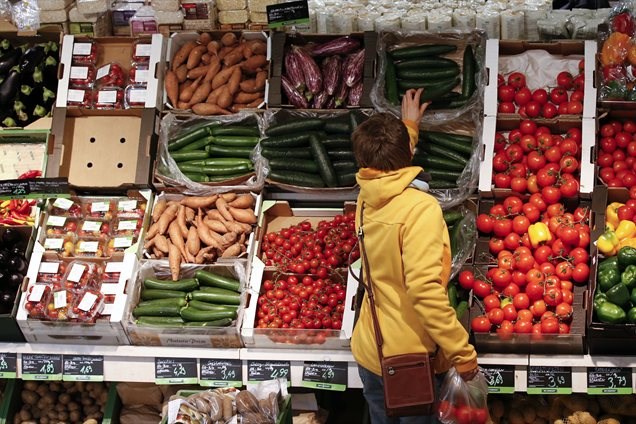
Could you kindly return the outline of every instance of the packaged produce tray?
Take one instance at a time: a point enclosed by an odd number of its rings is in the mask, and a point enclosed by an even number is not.
[[[618,32],[612,32],[606,22],[599,26],[594,59],[597,70],[594,81],[597,91],[597,102],[599,107],[624,111],[636,109],[636,102],[630,99],[634,99],[634,89],[628,87],[633,86],[631,72],[629,70],[632,66],[628,53],[631,46],[629,36]],[[629,19],[634,19],[630,15]],[[626,11],[629,15],[631,12]]]
[[[42,176],[46,169],[47,151],[47,147],[49,136],[49,130],[35,130],[27,129],[15,130],[3,129],[0,133],[0,156],[2,159],[0,166],[0,180],[6,180],[15,179],[32,171],[39,171]]]

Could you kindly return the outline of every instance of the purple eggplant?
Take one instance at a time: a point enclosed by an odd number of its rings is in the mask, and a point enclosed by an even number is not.
[[[281,78],[281,83],[283,90],[291,104],[296,107],[305,109],[309,108],[309,106],[306,98],[294,88],[291,82],[283,75]]]
[[[303,70],[304,77],[306,86],[310,93],[314,94],[318,94],[322,89],[323,82],[322,75],[318,66],[312,57],[303,48],[296,46],[292,46],[292,50],[294,50],[298,59],[298,64]]]
[[[345,60],[343,67],[344,78],[345,84],[349,87],[353,87],[362,79],[364,67],[364,50],[360,50],[348,56]]]
[[[341,78],[342,70],[342,59],[338,56],[331,56],[324,59],[322,63],[323,89],[328,95],[332,96],[335,92],[339,84]]]
[[[285,74],[294,88],[300,93],[304,92],[305,88],[305,78],[302,67],[300,66],[298,57],[294,50],[290,48],[285,55],[284,61],[285,67]]]
[[[330,95],[325,91],[321,91],[320,93],[313,98],[312,107],[312,108],[317,109],[321,109],[325,108],[325,107],[328,102],[330,98]]]
[[[360,41],[349,36],[343,36],[317,46],[311,50],[311,54],[314,56],[346,55],[354,51],[360,47]]]
[[[349,87],[345,84],[345,80],[343,79],[342,79],[338,88],[334,96],[335,101],[334,104],[336,108],[337,108],[345,104],[348,96]]]
[[[363,91],[363,87],[364,85],[362,81],[359,81],[356,85],[349,90],[348,103],[349,106],[359,106]]]

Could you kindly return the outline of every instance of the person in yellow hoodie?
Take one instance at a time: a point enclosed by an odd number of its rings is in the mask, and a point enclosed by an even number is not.
[[[419,123],[428,104],[420,105],[421,89],[407,91],[402,102],[402,121],[387,113],[376,114],[359,126],[352,135],[353,150],[360,168],[356,176],[360,189],[357,203],[356,228],[359,227],[360,209],[364,203],[364,238],[372,282],[380,327],[384,341],[383,350],[384,357],[402,354],[427,352],[435,356],[435,373],[440,374],[446,372],[452,364],[465,380],[471,380],[478,372],[475,348],[468,342],[468,334],[458,320],[448,300],[446,288],[450,274],[451,262],[449,235],[440,207],[435,198],[421,190],[422,185],[413,181],[424,169],[410,165],[417,142]],[[432,416],[389,418],[385,413],[381,372],[369,303],[365,295],[351,341],[352,352],[358,364],[364,395],[368,405],[372,424],[398,423],[402,424],[438,422]]]

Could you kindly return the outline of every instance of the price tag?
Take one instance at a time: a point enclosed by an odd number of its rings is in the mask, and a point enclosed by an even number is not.
[[[120,221],[118,222],[117,231],[132,231],[136,230],[138,225],[138,221],[136,220],[126,220],[124,221]]]
[[[149,71],[145,69],[137,69],[135,76],[135,78],[136,82],[141,83],[147,82],[148,80]],[[144,96],[145,94],[145,89],[144,91]]]
[[[47,286],[45,285],[35,285],[31,290],[28,299],[29,302],[40,302]]]
[[[345,362],[305,362],[303,366],[303,371],[302,386],[315,389],[331,390],[336,391],[345,391],[347,386],[348,378],[348,364]]]
[[[119,237],[114,239],[114,248],[127,248],[133,245],[133,239],[132,235],[127,237]]]
[[[73,46],[73,55],[78,55],[83,56],[92,54],[91,53],[92,47],[92,43],[75,43]]]
[[[541,367],[531,366],[528,368],[527,387],[527,394],[572,394],[572,372],[570,367]]]
[[[155,383],[160,385],[179,384],[198,384],[197,363],[197,359],[193,358],[155,358]]]
[[[46,225],[48,226],[55,227],[63,227],[66,221],[66,217],[60,216],[54,216],[52,215],[48,217]]]
[[[70,102],[80,103],[84,101],[85,94],[85,90],[75,89],[70,89],[69,88],[67,97]]]
[[[82,225],[82,231],[87,232],[99,232],[102,224],[102,222],[96,221],[85,221]]]
[[[56,291],[53,296],[54,298],[54,309],[58,309],[63,308],[67,306],[67,293],[64,289],[60,291]]]
[[[151,49],[152,45],[150,44],[143,44],[141,43],[136,45],[135,54],[135,56],[142,57],[150,57],[151,53]]]
[[[88,76],[89,68],[84,66],[72,66],[70,72],[70,78],[73,79],[81,79],[85,80]]]
[[[104,212],[108,212],[110,206],[109,202],[93,202],[91,205],[91,213]]]
[[[129,91],[129,101],[132,103],[145,103],[147,99],[147,94],[146,89],[134,89]]]
[[[118,211],[134,211],[137,207],[137,200],[133,199],[129,200],[122,200],[118,202]]]
[[[74,203],[72,200],[64,198],[58,198],[54,201],[53,206],[64,210],[68,210],[72,207]],[[83,94],[83,90],[79,90],[77,91],[82,91]]]
[[[86,270],[86,265],[82,265],[78,263],[74,264],[69,273],[67,279],[68,280],[72,282],[80,282],[81,279],[83,275]]]
[[[97,70],[96,79],[98,80],[109,74],[110,70],[110,64],[103,66]]]
[[[64,240],[65,239],[59,238],[47,238],[44,244],[44,248],[48,250],[61,250],[63,246]]]
[[[79,309],[85,312],[88,312],[93,306],[98,297],[94,294],[89,292],[87,292],[83,297],[78,306]]]
[[[205,359],[200,359],[200,378],[199,385],[207,387],[240,387],[243,385],[242,378],[242,361],[238,360],[227,360]]]
[[[17,353],[0,353],[0,378],[7,379],[13,379],[17,378]]]
[[[62,380],[62,355],[36,354],[22,354],[21,358],[22,380]]]
[[[80,253],[84,252],[85,253],[93,253],[97,252],[99,246],[99,242],[97,241],[80,241],[78,244],[77,251]]]
[[[248,383],[252,383],[257,382],[282,378],[286,378],[289,386],[291,382],[291,372],[290,362],[286,361],[248,361]]]
[[[98,92],[98,103],[116,103],[117,101],[117,91],[115,90],[103,90]]]
[[[63,381],[82,381],[99,382],[104,381],[104,356],[98,356],[73,355],[67,356],[66,354],[63,358]]]
[[[60,263],[56,262],[42,262],[39,268],[38,273],[47,274],[54,274],[58,273]]]
[[[481,367],[487,381],[489,393],[508,394],[513,394],[515,391],[515,366],[489,366],[487,367]]]
[[[303,0],[299,1],[293,1],[285,3],[266,6],[268,25],[270,29],[278,28],[282,26],[300,24],[309,23],[309,8],[307,0]]]
[[[105,271],[107,273],[120,273],[123,271],[124,267],[124,263],[122,262],[110,262],[106,264]]]
[[[613,394],[628,395],[632,394],[632,368],[604,367],[594,367],[592,368],[587,368],[587,393],[594,395]]]

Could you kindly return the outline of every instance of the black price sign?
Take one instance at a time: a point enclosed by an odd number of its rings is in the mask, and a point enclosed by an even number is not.
[[[21,354],[22,376],[22,380],[62,380],[62,375],[63,371],[62,364],[62,355],[36,354]]]
[[[515,366],[488,366],[486,367],[481,367],[487,381],[489,393],[512,394],[515,392]]]
[[[288,25],[302,24],[309,23],[309,8],[307,0],[300,1],[294,1],[273,5],[266,6],[268,22],[269,27],[273,29]]]
[[[22,179],[6,180],[0,181],[0,197],[25,198],[40,198],[45,197],[49,198],[60,197],[70,197],[68,182],[68,178],[34,178],[32,179]]]
[[[196,358],[155,358],[155,383],[160,385],[175,384],[198,384],[198,379],[197,368],[198,364]]]
[[[0,353],[0,378],[7,379],[13,379],[17,378],[17,353]]]
[[[303,368],[302,386],[310,388],[327,390],[342,391],[346,390],[348,379],[348,364],[345,362],[305,362]]]
[[[572,375],[571,368],[567,367],[551,367],[531,366],[528,368],[527,387],[527,394],[572,394]]]
[[[199,383],[201,386],[212,387],[240,387],[243,385],[242,378],[242,361],[238,360],[227,360],[205,359],[200,359],[200,374]]]
[[[592,368],[587,368],[587,393],[595,395],[610,394],[616,394],[627,395],[632,394],[632,368],[604,367],[594,367]]]
[[[98,356],[72,355],[66,356],[63,357],[63,381],[82,381],[99,382],[104,381],[104,356]]]
[[[290,363],[287,361],[248,361],[248,382],[251,383],[282,378],[286,378],[289,386],[291,378],[291,372]]]

